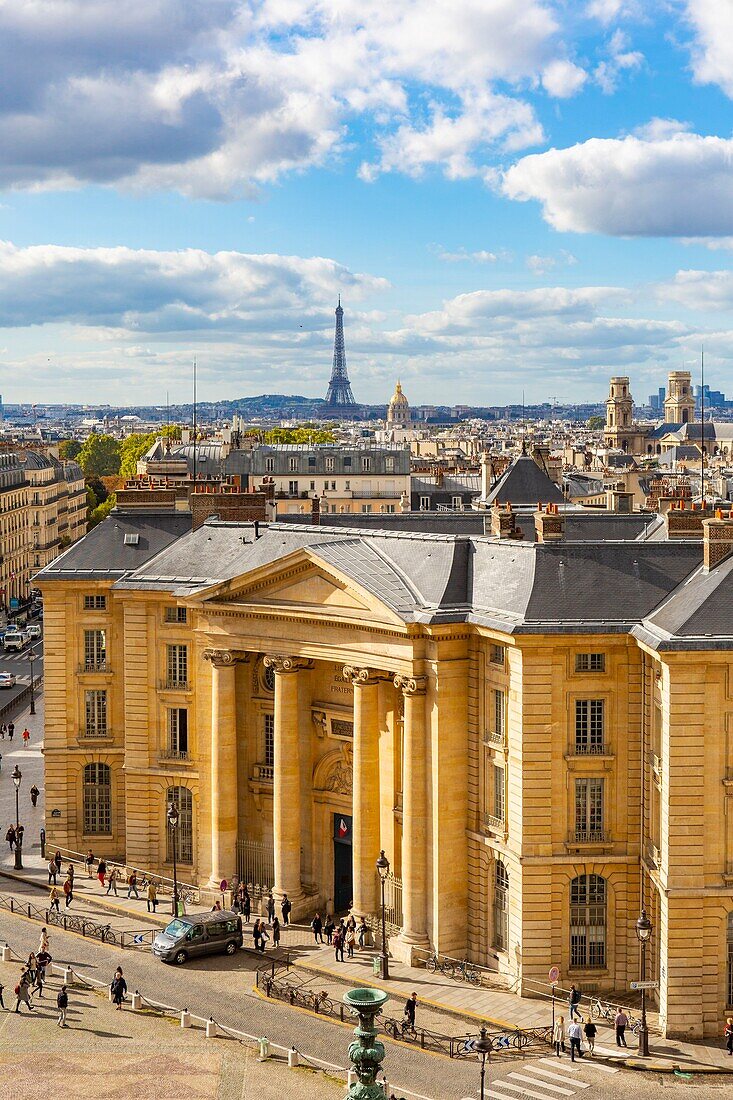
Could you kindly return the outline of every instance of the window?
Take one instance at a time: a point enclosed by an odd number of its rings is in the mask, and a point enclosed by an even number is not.
[[[383,506],[382,510],[387,513],[391,514],[395,513],[395,505],[392,504]]]
[[[490,652],[490,662],[496,664],[504,666],[505,662],[505,647],[500,645],[492,644]]]
[[[323,485],[324,491],[327,491],[329,487],[329,481],[325,479]]]
[[[326,472],[333,472],[335,468],[335,461],[334,457],[325,457],[325,468]]]
[[[274,767],[274,714],[264,714],[264,744],[263,763],[270,768]]]
[[[727,1004],[729,1008],[733,1005],[733,912],[729,912],[727,919],[727,932],[726,936],[727,940]]]
[[[84,630],[84,666],[87,671],[103,670],[106,666],[106,632],[103,630]]]
[[[182,686],[187,685],[188,680],[187,659],[187,645],[167,645],[167,681],[170,686]]]
[[[494,947],[502,951],[508,951],[508,905],[509,877],[504,864],[502,860],[497,860],[495,865],[494,888]]]
[[[605,672],[605,653],[578,653],[575,659],[575,672]]]
[[[606,964],[606,915],[607,901],[606,880],[599,875],[592,874],[579,876],[572,880],[570,887],[570,957],[571,967],[586,968],[604,968]]]
[[[345,483],[345,488],[346,490],[350,490],[350,480],[346,480]]]
[[[85,766],[84,771],[83,807],[84,815],[84,830],[85,834],[111,835],[111,788],[110,769],[108,765],[101,763],[90,763]]]
[[[97,594],[89,594],[84,595],[83,604],[84,610],[106,610],[106,596]]]
[[[604,752],[605,703],[604,699],[580,699],[575,701],[575,750],[577,754],[600,754]]]
[[[385,459],[385,472],[389,473],[394,472],[395,468],[395,460],[393,456],[387,456]]]
[[[492,710],[493,720],[492,733],[498,738],[503,739],[505,732],[505,695],[504,691],[498,690],[492,690],[493,703]]]
[[[420,510],[430,510],[430,497],[425,495],[421,495],[419,499],[420,501],[419,506]]]
[[[575,780],[575,837],[577,841],[593,842],[603,840],[604,836],[604,780],[600,778],[583,778]]]
[[[107,694],[105,690],[90,690],[85,692],[85,735],[89,737],[107,736]]]
[[[266,472],[270,473],[274,472],[274,465],[275,467],[274,457],[267,457],[265,460],[265,468]]]
[[[297,495],[298,491],[298,481],[290,480],[288,483],[288,490],[291,495]]]
[[[363,456],[361,462],[361,466],[362,472],[367,472],[371,471],[371,457]]]
[[[297,472],[298,468],[298,461],[297,457],[290,457],[288,463],[288,468],[290,472]]]
[[[456,510],[461,510],[463,502],[462,501],[462,497],[458,495],[453,495],[451,501],[452,507]]]
[[[493,781],[493,815],[499,822],[504,822],[505,818],[505,771],[504,767],[496,765],[492,765]]]
[[[315,469],[316,465],[316,457],[313,455],[308,455],[308,466],[309,470]]]
[[[335,491],[336,489],[336,482],[332,480],[330,484],[330,487],[332,491]]]
[[[187,621],[187,608],[183,607],[167,607],[165,610],[165,623],[172,623],[185,624]]]
[[[184,708],[169,708],[168,713],[168,752],[174,757],[179,757],[184,759],[188,758],[188,710]]]
[[[262,681],[264,688],[269,692],[275,692],[275,672],[273,667],[263,664],[262,669],[263,667]]]
[[[172,803],[176,806],[179,816],[178,824],[175,830],[176,836],[176,853],[177,861],[183,863],[193,863],[193,800],[191,791],[187,787],[176,786],[167,789],[165,806],[166,814],[168,806]],[[173,846],[172,835],[174,831],[168,826],[166,816],[167,849],[166,860],[172,863],[173,855]]]
[[[345,456],[343,459],[343,463],[344,469],[352,469],[352,456]]]
[[[364,513],[371,513],[372,509],[372,506],[367,504],[362,504],[361,508],[361,512]]]
[[[315,480],[311,480],[310,483],[310,489],[311,491],[315,491],[316,485]]]

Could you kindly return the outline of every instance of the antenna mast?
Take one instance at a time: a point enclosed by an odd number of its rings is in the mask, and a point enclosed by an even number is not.
[[[193,479],[195,484],[197,477],[197,359],[194,355],[193,366],[193,414],[192,418],[193,428]]]
[[[705,422],[704,418],[705,414],[705,395],[704,372],[704,345],[701,345],[701,499],[703,507],[705,506]]]

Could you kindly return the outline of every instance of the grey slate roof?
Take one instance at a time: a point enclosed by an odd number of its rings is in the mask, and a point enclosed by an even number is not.
[[[192,519],[190,514],[153,512],[129,513],[113,510],[109,517],[40,571],[36,576],[39,583],[48,580],[118,577],[136,569],[191,530]],[[138,536],[135,544],[125,544],[125,535]]]
[[[661,606],[644,621],[634,633],[656,649],[678,649],[731,648],[733,644],[733,555],[708,572],[701,566],[688,578],[684,580]]]
[[[486,499],[487,504],[504,504],[509,503],[513,505],[545,503],[560,503],[564,501],[562,491],[537,464],[530,456],[522,454],[515,459],[492,487]]]

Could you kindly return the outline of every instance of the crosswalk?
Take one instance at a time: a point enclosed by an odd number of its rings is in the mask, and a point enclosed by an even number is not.
[[[502,1069],[501,1077],[495,1076],[498,1067],[496,1062],[492,1063],[492,1071],[486,1085],[484,1094],[487,1100],[563,1100],[575,1097],[579,1100],[586,1090],[603,1083],[607,1075],[618,1073],[618,1067],[606,1064],[584,1051],[584,1057],[572,1063],[568,1052],[560,1058],[548,1056],[510,1070]],[[595,1049],[597,1055],[623,1062],[628,1052],[596,1044]]]

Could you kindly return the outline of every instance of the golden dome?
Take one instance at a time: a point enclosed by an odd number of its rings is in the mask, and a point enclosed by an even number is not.
[[[396,386],[395,391],[390,401],[390,405],[393,406],[397,405],[404,406],[409,405],[408,400],[402,390],[401,383],[398,379]]]

